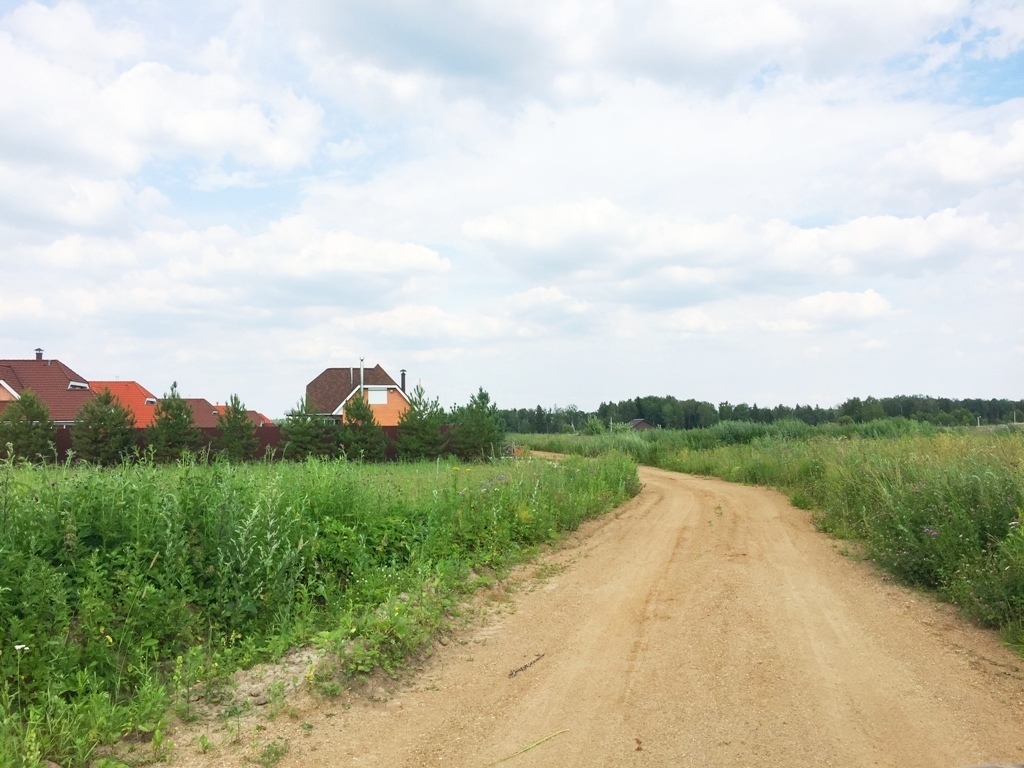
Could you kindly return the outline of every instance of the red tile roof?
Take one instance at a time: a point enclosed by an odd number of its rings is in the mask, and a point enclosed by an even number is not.
[[[72,423],[81,408],[94,395],[85,379],[58,360],[45,360],[40,358],[28,360],[0,360],[0,380],[5,391],[14,390],[19,396],[29,389],[49,408],[51,420],[58,423]],[[0,410],[6,407],[7,403],[0,403]]]
[[[94,393],[98,394],[107,389],[117,398],[120,403],[134,415],[136,428],[146,428],[151,426],[155,417],[157,398],[149,391],[136,382],[132,381],[90,381],[90,387]]]

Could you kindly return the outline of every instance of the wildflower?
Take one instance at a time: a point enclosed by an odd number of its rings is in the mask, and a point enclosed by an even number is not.
[[[1017,528],[1020,526],[1020,522],[1019,518],[1016,518],[1009,523],[1010,528]]]
[[[106,641],[107,639],[108,644],[113,644],[113,638],[109,635],[105,635]]]
[[[937,530],[931,527],[926,526],[923,528],[923,532],[932,537],[938,536]]]
[[[460,471],[460,467],[457,466],[453,468],[453,471],[457,472]]]
[[[14,647],[15,650],[20,652],[24,651],[29,650],[29,646],[28,646],[24,644],[15,644]]]

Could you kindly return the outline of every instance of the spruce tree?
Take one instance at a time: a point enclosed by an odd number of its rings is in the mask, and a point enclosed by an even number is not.
[[[331,456],[335,451],[334,431],[317,413],[315,407],[303,397],[287,416],[281,428],[284,438],[283,457],[290,460],[301,461],[314,456]]]
[[[344,418],[345,433],[343,438],[346,455],[350,459],[374,462],[384,461],[387,447],[387,438],[382,428],[376,420],[371,408],[360,392],[349,400],[345,407]]]
[[[412,461],[437,458],[443,453],[445,440],[441,430],[445,415],[437,399],[429,400],[422,386],[417,384],[410,397],[409,407],[401,416],[398,423],[399,431],[397,442],[397,451],[400,459]]]
[[[155,460],[163,462],[171,462],[179,460],[186,452],[198,452],[203,444],[202,434],[195,425],[192,410],[178,392],[177,383],[173,382],[169,393],[165,393],[156,406],[154,421],[148,432],[147,441],[154,452]]]
[[[50,419],[49,408],[30,390],[24,390],[18,399],[8,404],[0,417],[0,455],[5,456],[10,452],[15,456],[35,462],[41,462],[53,459],[54,453],[55,426]]]
[[[476,394],[471,397],[469,403],[452,409],[452,419],[454,423],[449,433],[449,450],[464,460],[485,459],[498,453],[504,438],[503,423],[498,415],[496,405],[490,402],[489,394],[481,387]]]
[[[135,425],[134,417],[107,388],[83,405],[78,414],[71,434],[73,450],[78,458],[96,464],[110,466],[122,462],[136,448]]]
[[[256,426],[249,418],[244,405],[237,394],[232,394],[224,411],[218,414],[217,425],[220,431],[215,445],[222,456],[232,462],[239,462],[249,460],[253,458],[259,443],[256,434]]]

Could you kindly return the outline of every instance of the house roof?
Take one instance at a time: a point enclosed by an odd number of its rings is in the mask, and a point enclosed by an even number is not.
[[[315,408],[317,414],[334,414],[360,386],[360,367],[347,367],[345,368],[328,368],[306,386],[306,402]],[[401,390],[399,384],[378,364],[371,368],[363,368],[363,382],[366,387],[383,387],[394,388],[408,401],[407,395]]]
[[[91,381],[90,386],[93,392],[98,394],[107,389],[116,397],[121,404],[133,414],[136,428],[146,428],[152,425],[155,417],[157,398],[150,391],[133,381]]]
[[[636,430],[655,429],[655,425],[642,418],[636,418],[627,423],[632,429]]]
[[[36,359],[24,360],[0,360],[0,387],[9,393],[12,389],[19,397],[27,390],[31,390],[49,409],[51,421],[62,423],[72,423],[80,409],[93,395],[87,380],[59,361],[41,359],[41,353]],[[1,402],[0,411],[8,404]]]
[[[201,428],[216,428],[218,412],[215,406],[207,400],[203,398],[183,398],[185,402],[191,409],[193,413],[193,418],[195,426]]]
[[[274,422],[270,418],[259,412],[254,410],[247,410],[246,414],[251,422],[257,427],[268,426],[273,426]],[[219,414],[223,414],[229,407],[225,404],[215,404],[214,409]]]

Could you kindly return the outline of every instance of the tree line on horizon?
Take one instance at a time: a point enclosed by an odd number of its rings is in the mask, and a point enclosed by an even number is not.
[[[903,418],[943,426],[966,426],[1024,422],[1024,400],[992,399],[959,399],[913,395],[878,398],[850,398],[840,405],[826,408],[807,405],[760,407],[756,404],[720,402],[717,407],[709,402],[692,399],[683,400],[668,396],[645,396],[614,402],[602,402],[596,411],[585,411],[573,406],[546,408],[498,409],[506,431],[521,434],[545,434],[567,432],[598,432],[642,418],[656,427],[687,430],[707,428],[725,420],[768,424],[794,418],[811,426],[829,423],[863,423],[886,418]]]

